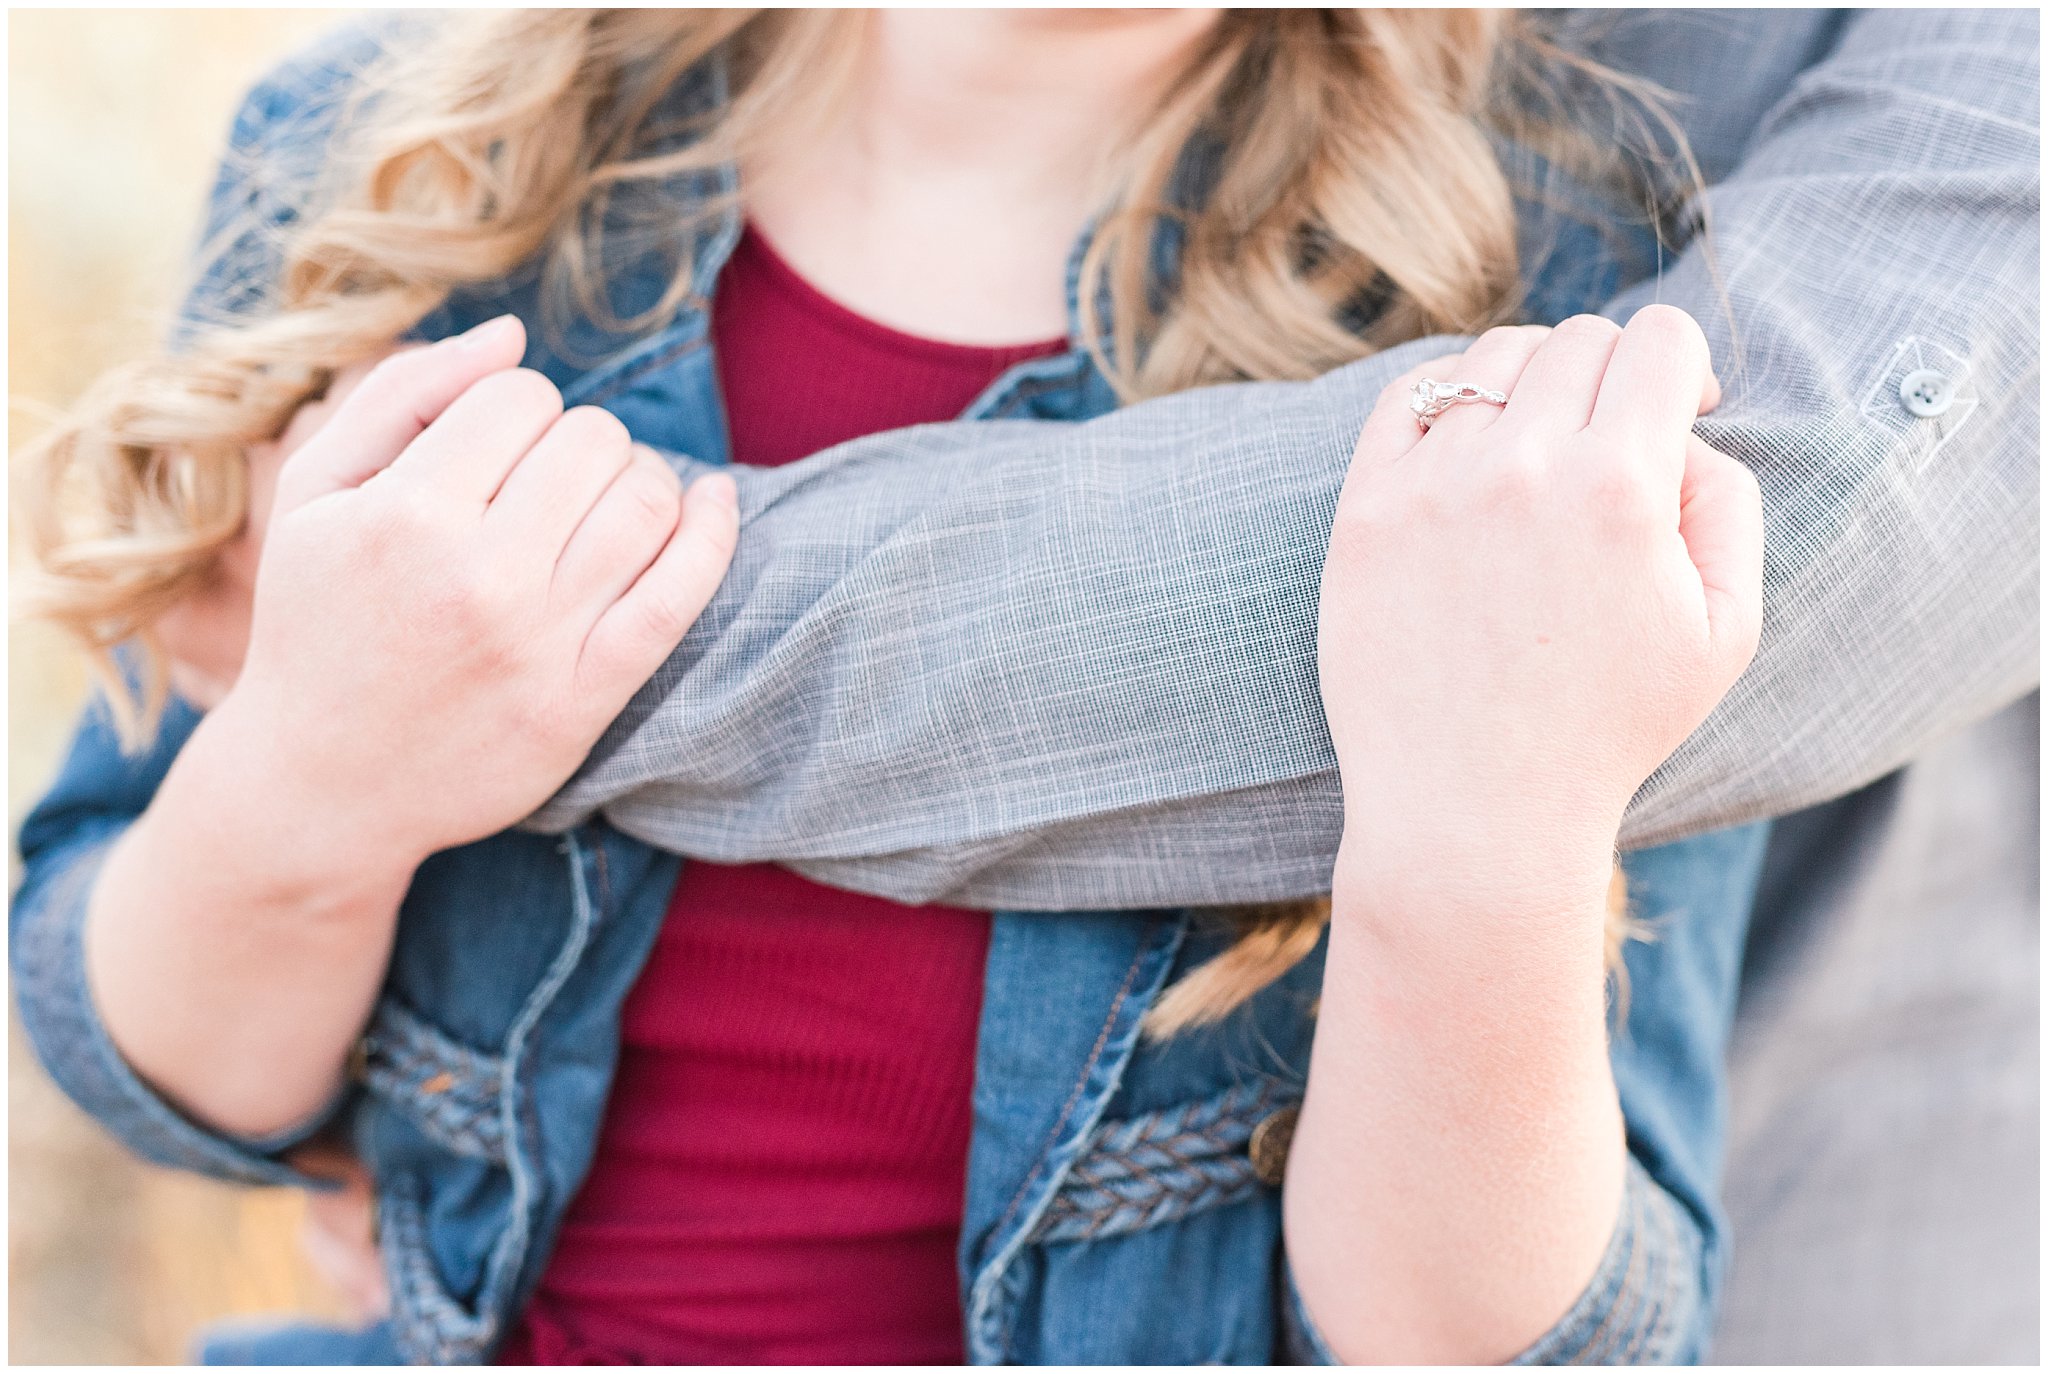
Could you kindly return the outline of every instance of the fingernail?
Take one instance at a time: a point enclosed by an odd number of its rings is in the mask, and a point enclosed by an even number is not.
[[[736,489],[733,479],[725,473],[711,473],[699,478],[692,488],[704,498],[729,507],[737,507]]]
[[[494,318],[476,326],[455,338],[455,347],[467,351],[482,349],[502,340],[515,326],[516,317],[508,314]]]

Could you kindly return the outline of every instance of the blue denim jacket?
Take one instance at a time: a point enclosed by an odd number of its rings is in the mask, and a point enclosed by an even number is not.
[[[681,863],[594,821],[561,838],[512,831],[430,858],[406,895],[389,975],[341,1099],[304,1126],[272,1139],[238,1139],[198,1126],[140,1081],[111,1044],[86,988],[81,933],[90,888],[108,847],[146,806],[198,717],[176,702],[147,751],[123,756],[102,705],[89,708],[59,777],[21,829],[26,875],[12,907],[11,952],[21,1013],[38,1055],[63,1089],[144,1159],[246,1183],[320,1186],[283,1161],[289,1148],[327,1127],[344,1129],[374,1173],[393,1313],[363,1332],[285,1322],[220,1329],[202,1347],[215,1363],[486,1362],[542,1270],[561,1219],[590,1163],[617,1054],[621,1004],[648,955]],[[958,1253],[971,1361],[1088,1364],[1329,1362],[1285,1271],[1279,1207],[1285,1128],[1305,1082],[1322,950],[1220,1024],[1157,1043],[1140,1038],[1139,1021],[1161,989],[1226,944],[1228,929],[1196,912],[999,913],[994,920],[979,1036],[967,1197]],[[1722,1260],[1718,1173],[1723,1121],[1721,1059],[1764,833],[1757,825],[1630,855],[1625,863],[1638,910],[1657,934],[1627,950],[1632,1000],[1612,1050],[1632,1155],[1622,1221],[1588,1290],[1523,1362],[1679,1362],[1701,1355]],[[552,341],[536,329],[528,358],[575,403],[611,408],[643,443],[721,463],[727,450],[703,307],[739,228],[733,215],[677,247],[637,242],[610,274],[617,307],[627,313],[653,299],[677,251],[687,252],[700,299],[655,333],[622,340],[583,320]],[[364,37],[356,34],[276,73],[251,95],[234,130],[237,156],[217,189],[212,221],[289,218],[275,180],[316,164]],[[1548,222],[1533,204],[1529,319],[1553,320],[1596,305],[1624,281],[1641,228]],[[1086,419],[1113,407],[1114,397],[1081,348],[1014,367],[966,415]],[[532,279],[462,294],[420,328],[443,335],[507,310],[539,318]],[[202,290],[202,305],[231,309],[249,293],[258,260],[232,258]],[[732,187],[729,169],[657,189],[687,199]],[[709,77],[677,90],[682,109],[719,97]]]

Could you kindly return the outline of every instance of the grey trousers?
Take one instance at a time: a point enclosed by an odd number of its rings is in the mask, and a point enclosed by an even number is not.
[[[1713,1360],[1730,1363],[2036,1363],[2039,1358],[2039,709],[2036,695],[1937,747],[1911,766],[1842,800],[1781,822],[1771,845],[1732,1046],[1728,1197],[1733,1255]]]

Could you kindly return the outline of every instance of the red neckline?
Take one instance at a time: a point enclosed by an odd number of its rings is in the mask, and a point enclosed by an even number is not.
[[[904,332],[865,316],[822,292],[781,256],[766,236],[750,221],[745,224],[734,255],[751,251],[772,281],[801,308],[830,327],[855,336],[872,345],[952,364],[1006,363],[1066,350],[1069,342],[1065,336],[1019,344],[987,345],[959,343]]]

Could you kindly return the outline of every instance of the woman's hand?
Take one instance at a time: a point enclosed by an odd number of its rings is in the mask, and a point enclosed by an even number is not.
[[[1439,870],[1434,878],[1477,883],[1574,864],[1599,887],[1624,807],[1648,774],[1701,722],[1750,660],[1759,632],[1762,536],[1759,491],[1748,470],[1691,434],[1692,420],[1719,399],[1704,337],[1688,315],[1656,305],[1637,314],[1625,330],[1595,316],[1576,317],[1553,329],[1500,329],[1421,372],[1508,392],[1507,406],[1454,406],[1423,434],[1405,403],[1416,373],[1389,390],[1365,426],[1338,507],[1321,589],[1320,664],[1325,707],[1343,778],[1347,815],[1344,859],[1393,878],[1411,857]]]
[[[1758,488],[1745,469],[1691,436],[1692,421],[1719,398],[1703,338],[1689,317],[1652,307],[1623,329],[1589,316],[1544,329],[1500,329],[1389,390],[1366,425],[1339,505],[1322,583],[1321,683],[1346,798],[1320,1015],[1283,1197],[1287,1249],[1304,1302],[1339,1358],[1358,1363],[1493,1363],[1514,1357],[1552,1328],[1584,1290],[1615,1230],[1627,1164],[1623,1125],[1608,1059],[1603,963],[1606,891],[1619,819],[1633,791],[1709,711],[1750,659],[1760,626],[1761,524]],[[1422,434],[1407,407],[1407,388],[1422,374],[1509,393],[1507,407],[1456,406]]]
[[[735,546],[736,516],[729,480],[706,478],[686,497],[668,466],[636,451],[618,420],[593,407],[564,412],[556,388],[536,372],[513,370],[524,334],[509,317],[454,341],[396,355],[377,366],[283,465],[256,583],[246,666],[218,710],[252,738],[293,741],[275,771],[314,785],[324,813],[385,851],[414,859],[512,825],[565,780],[601,731],[680,639],[719,583]]]
[[[303,1171],[334,1180],[342,1186],[335,1192],[306,1191],[300,1229],[301,1248],[310,1266],[332,1287],[354,1321],[363,1324],[389,1315],[389,1287],[377,1241],[374,1182],[359,1158],[345,1148],[322,1139],[293,1151],[290,1163]]]
[[[342,403],[382,359],[427,346],[413,344],[391,349],[339,371],[325,393],[301,406],[276,440],[253,446],[248,453],[249,508],[245,529],[223,549],[205,585],[158,618],[154,628],[168,658],[171,687],[188,702],[204,711],[217,706],[238,678],[247,648],[257,572],[281,464],[324,427]],[[635,452],[658,462],[658,453],[636,443]]]
[[[517,367],[524,331],[510,318],[379,363],[281,466],[257,572],[246,657],[232,686],[183,746],[147,810],[116,842],[98,873],[85,928],[87,976],[113,1042],[134,1069],[192,1116],[230,1132],[263,1136],[310,1119],[330,1102],[385,973],[398,908],[417,866],[430,852],[487,836],[518,821],[566,779],[602,730],[679,641],[725,574],[738,524],[729,478],[702,478],[686,495],[666,463],[635,453],[619,421],[597,410],[564,411],[551,383]]]

